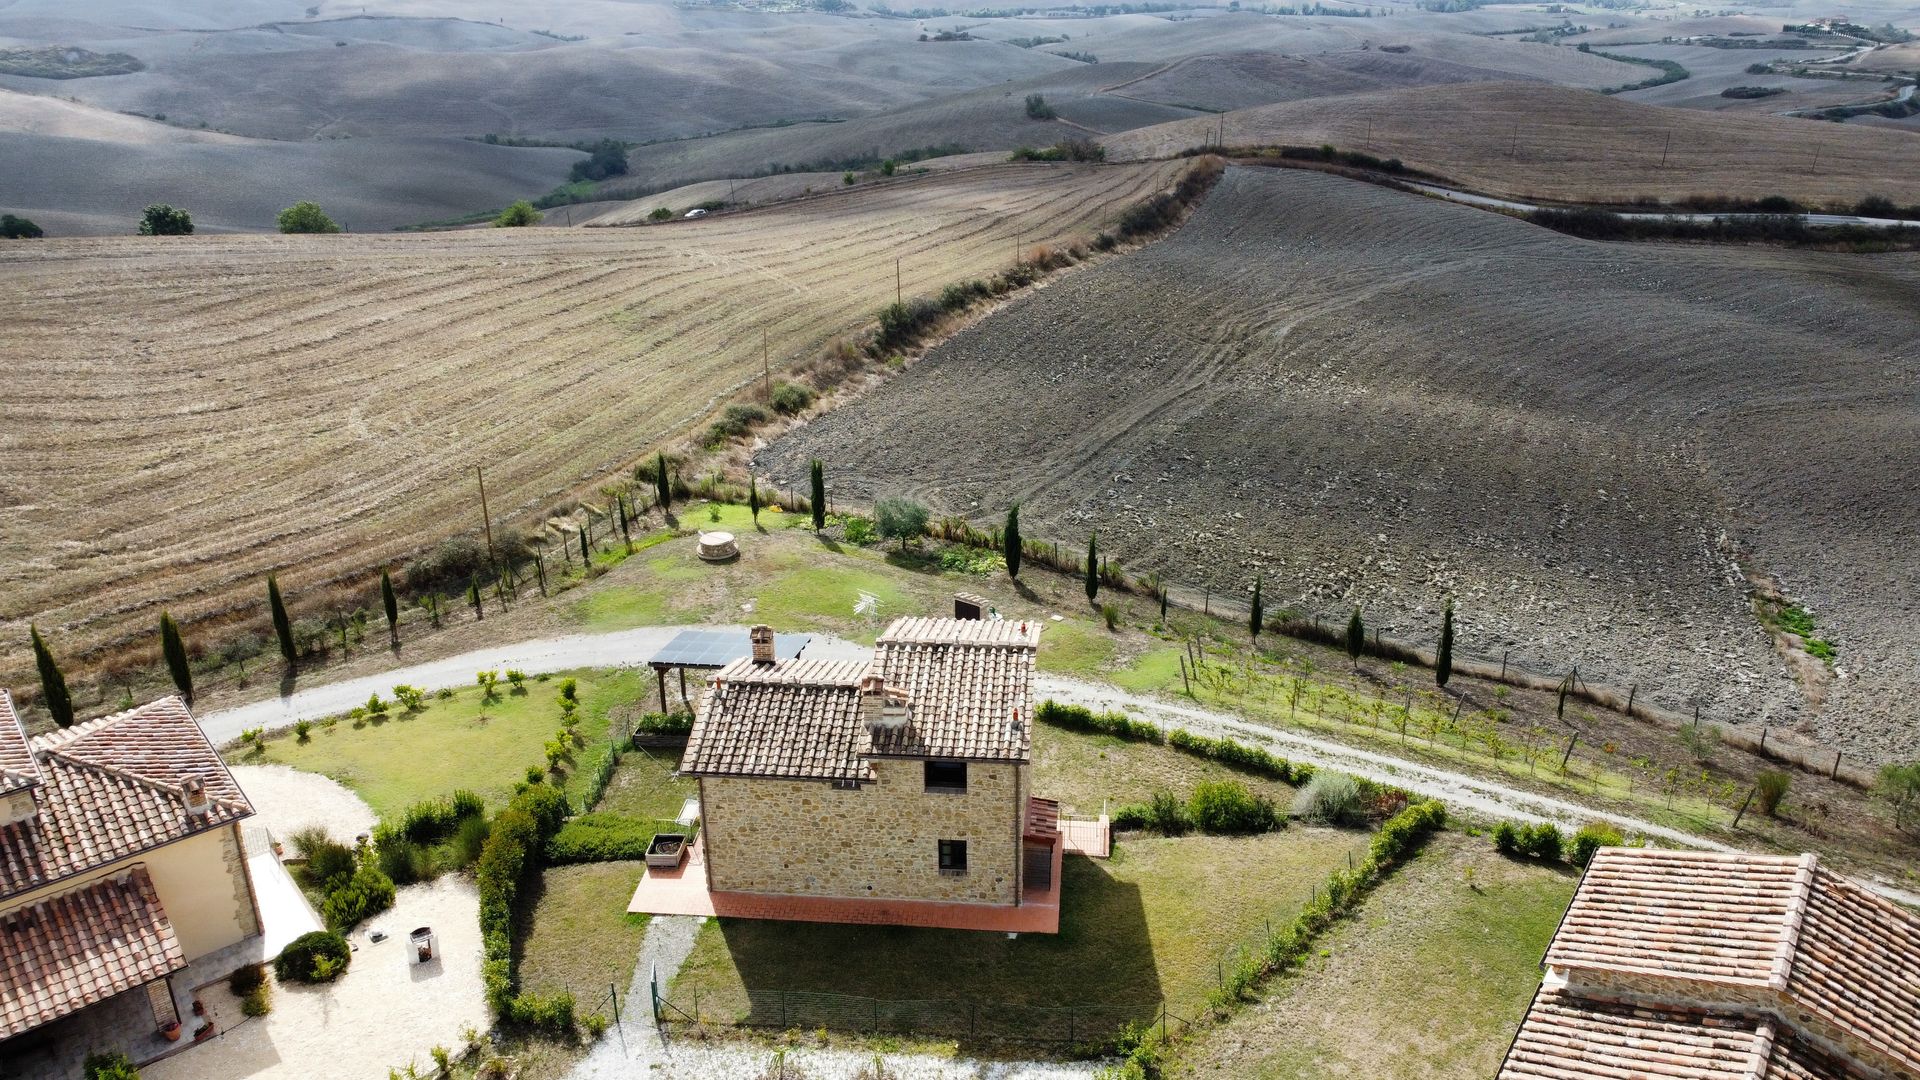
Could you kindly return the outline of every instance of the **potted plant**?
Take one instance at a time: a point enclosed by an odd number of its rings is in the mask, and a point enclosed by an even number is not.
[[[182,1024],[176,1019],[161,1026],[158,1033],[170,1042],[178,1040],[181,1034]]]

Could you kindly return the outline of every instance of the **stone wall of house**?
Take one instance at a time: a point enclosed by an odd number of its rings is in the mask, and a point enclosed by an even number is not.
[[[715,890],[882,899],[904,899],[1013,904],[1019,899],[1020,839],[1025,813],[1025,766],[969,763],[967,791],[961,795],[926,792],[922,761],[874,761],[876,779],[855,790],[836,789],[828,782],[709,777],[702,781],[702,819],[711,884]],[[939,840],[966,840],[969,866],[964,874],[941,873],[938,862]]]

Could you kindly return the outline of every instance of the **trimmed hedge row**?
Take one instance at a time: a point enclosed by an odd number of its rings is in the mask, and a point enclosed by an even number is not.
[[[1556,826],[1550,823],[1520,824],[1504,821],[1494,828],[1493,839],[1497,850],[1504,856],[1530,858],[1545,862],[1556,862],[1562,859],[1577,867],[1585,867],[1601,847],[1621,845],[1625,840],[1620,832],[1607,825],[1595,823],[1584,826],[1572,838],[1566,838]]]
[[[1298,786],[1310,780],[1315,772],[1312,766],[1288,761],[1263,749],[1226,738],[1213,738],[1195,734],[1179,727],[1165,732],[1156,725],[1115,712],[1097,713],[1088,708],[1046,700],[1036,709],[1036,717],[1041,723],[1076,731],[1108,735],[1128,741],[1167,745],[1190,755],[1220,763],[1240,771]]]
[[[686,831],[674,822],[632,818],[620,815],[587,813],[571,818],[547,841],[544,852],[547,863],[554,865],[642,859],[656,834],[662,832],[681,832]]]
[[[515,905],[521,889],[539,869],[545,843],[560,830],[569,810],[563,792],[543,782],[527,785],[495,818],[476,867],[480,926],[483,937],[483,981],[489,1007],[502,1019],[526,1022],[534,1015],[533,1005],[545,1006],[538,1018],[556,1016],[561,1010],[544,1000],[523,1002],[517,993],[513,938]],[[570,1022],[572,1007],[570,997],[564,1010]]]

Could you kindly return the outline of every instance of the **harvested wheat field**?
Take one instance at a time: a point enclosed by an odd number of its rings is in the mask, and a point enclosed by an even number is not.
[[[646,229],[490,230],[422,235],[54,240],[0,249],[0,351],[11,367],[0,411],[0,637],[17,672],[31,618],[73,654],[149,633],[162,606],[189,620],[256,608],[263,574],[277,568],[291,592],[362,574],[480,525],[472,469],[483,464],[496,522],[524,521],[565,494],[611,477],[657,443],[700,422],[731,389],[760,376],[763,328],[777,369],[804,358],[893,299],[896,256],[910,296],[990,273],[1011,260],[1017,235],[1036,244],[1089,234],[1175,177],[1176,163],[1139,166],[992,166],[882,184],[778,207]]]
[[[1103,554],[1126,567],[1238,597],[1262,576],[1267,603],[1341,623],[1356,602],[1385,633],[1430,645],[1446,597],[1458,598],[1462,650],[1559,676],[1576,662],[1587,682],[1639,687],[1639,698],[1729,723],[1795,726],[1853,753],[1912,756],[1920,724],[1901,704],[1920,690],[1911,650],[1920,579],[1920,424],[1912,405],[1920,361],[1920,259],[1910,254],[1856,256],[1777,249],[1610,244],[1573,239],[1499,215],[1315,173],[1234,167],[1174,236],[1014,302],[852,403],[789,432],[758,457],[767,475],[788,479],[820,456],[843,499],[903,493],[990,524],[1017,497],[1028,535],[1080,546],[1097,530]],[[1838,654],[1812,695],[1796,686],[1750,608],[1735,550],[1807,608]]]
[[[1776,116],[1715,114],[1642,105],[1574,89],[1514,83],[1490,83],[1352,95],[1264,106],[1224,114],[1226,145],[1325,144],[1401,159],[1411,166],[1488,193],[1571,202],[1622,201],[1645,195],[1669,200],[1694,195],[1758,197],[1775,194],[1822,203],[1880,194],[1904,203],[1920,201],[1920,142],[1903,133]],[[1158,157],[1214,142],[1221,117],[1205,117],[1112,135],[1102,139],[1114,161]]]

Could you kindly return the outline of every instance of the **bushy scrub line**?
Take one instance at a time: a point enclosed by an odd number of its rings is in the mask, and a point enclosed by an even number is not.
[[[562,865],[593,862],[639,860],[643,858],[657,833],[685,831],[676,822],[636,818],[616,814],[584,813],[569,819],[546,843],[544,853],[548,865]]]
[[[1565,837],[1556,825],[1549,823],[1517,824],[1503,820],[1493,831],[1494,846],[1501,854],[1511,858],[1527,858],[1546,863],[1565,861],[1576,867],[1585,867],[1601,847],[1618,846],[1625,842],[1621,833],[1612,827],[1597,823],[1586,825],[1570,838]]]
[[[515,964],[515,909],[522,889],[539,873],[546,843],[560,830],[567,816],[567,801],[561,790],[544,783],[528,783],[494,819],[477,865],[476,875],[479,897],[479,918],[483,941],[483,982],[489,1006],[502,1021],[525,1025],[555,1037],[568,1036],[573,1028],[574,1001],[568,992],[537,996],[519,992]]]
[[[1211,738],[1177,728],[1164,731],[1156,725],[1114,712],[1096,712],[1084,707],[1046,700],[1035,711],[1039,722],[1070,730],[1108,735],[1128,741],[1165,745],[1195,757],[1220,763],[1242,772],[1294,785],[1303,785],[1312,779],[1315,771],[1312,765],[1290,762],[1263,749],[1226,738]]]
[[[1762,243],[1835,248],[1854,251],[1904,250],[1920,245],[1920,229],[1909,227],[1883,228],[1848,224],[1814,227],[1798,214],[1761,214],[1700,221],[1677,216],[1657,217],[1630,217],[1604,210],[1584,209],[1535,209],[1524,216],[1531,223],[1569,235],[1595,240],[1678,240],[1724,243]]]
[[[1350,913],[1392,871],[1418,853],[1430,836],[1446,826],[1446,812],[1442,803],[1429,801],[1408,806],[1384,823],[1371,842],[1367,857],[1351,869],[1334,869],[1316,895],[1290,923],[1275,930],[1259,950],[1239,961],[1223,978],[1222,985],[1208,996],[1212,1021],[1223,1020],[1274,976],[1297,967],[1309,954],[1317,939],[1342,917]],[[1134,1024],[1121,1033],[1123,1060],[1100,1071],[1098,1080],[1153,1080],[1163,1075],[1164,1057],[1177,1040],[1164,1027]]]

